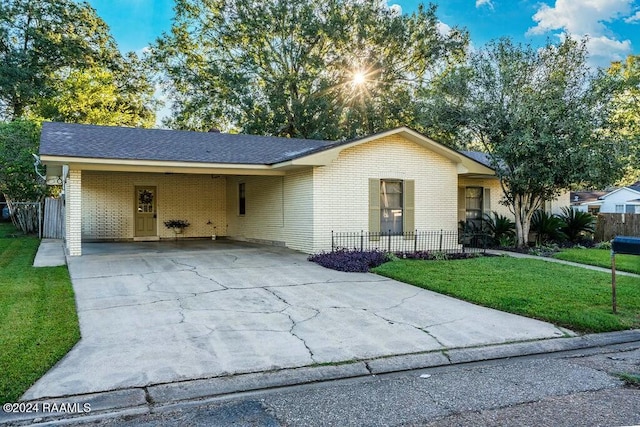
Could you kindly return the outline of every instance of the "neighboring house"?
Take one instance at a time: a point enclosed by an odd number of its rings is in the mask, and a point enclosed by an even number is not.
[[[607,193],[603,192],[596,198],[581,200],[583,192],[576,192],[572,193],[572,207],[574,210],[587,211],[594,213],[625,213],[640,214],[640,181],[632,185],[616,189]]]
[[[419,133],[404,127],[353,140],[337,142],[229,134],[55,123],[43,123],[39,156],[47,168],[48,177],[58,176],[64,182],[65,202],[65,243],[70,256],[82,255],[82,240],[156,240],[175,236],[163,223],[169,219],[186,219],[192,224],[184,232],[185,237],[225,236],[229,238],[283,245],[308,253],[331,249],[331,232],[371,231],[456,230],[460,219],[477,217],[492,210],[507,212],[499,203],[501,191],[493,170],[485,164],[436,142]]]
[[[572,191],[570,194],[571,208],[575,211],[588,212],[596,216],[600,211],[601,203],[600,198],[608,193],[605,191]]]

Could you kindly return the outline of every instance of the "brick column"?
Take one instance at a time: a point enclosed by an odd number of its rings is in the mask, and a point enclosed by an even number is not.
[[[81,244],[82,218],[82,209],[81,205],[82,201],[81,192],[81,170],[70,169],[67,182],[65,198],[66,198],[66,210],[67,214],[66,225],[66,244],[68,252],[70,256],[78,256],[82,255]]]

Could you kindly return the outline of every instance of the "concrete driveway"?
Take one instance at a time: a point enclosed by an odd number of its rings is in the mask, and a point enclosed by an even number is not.
[[[215,241],[188,242],[83,244],[85,255],[70,260],[69,268],[76,296],[82,338],[72,351],[24,394],[27,399],[78,394],[194,379],[263,371],[464,347],[562,336],[563,332],[550,324],[477,306],[372,274],[335,272],[307,261],[305,255],[284,248]]]

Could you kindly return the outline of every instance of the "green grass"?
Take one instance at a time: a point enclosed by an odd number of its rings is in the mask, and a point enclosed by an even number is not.
[[[606,249],[565,249],[554,255],[554,258],[585,264],[607,268],[611,268],[611,251]],[[616,254],[616,270],[630,272],[640,274],[640,256],[621,254]]]
[[[615,375],[625,381],[628,386],[631,386],[636,388],[640,388],[640,375],[636,374],[624,373],[619,373]]]
[[[67,267],[39,268],[31,267],[39,244],[38,238],[18,234],[11,224],[0,223],[0,403],[17,401],[23,393],[73,347],[80,337],[74,296]],[[16,234],[20,237],[8,237]]]
[[[450,261],[426,261],[404,260],[388,262],[374,269],[375,273],[481,305],[550,322],[580,332],[600,332],[620,330],[640,327],[640,278],[618,277],[617,285],[618,315],[612,314],[610,274],[538,260],[503,257],[484,257],[473,259]]]

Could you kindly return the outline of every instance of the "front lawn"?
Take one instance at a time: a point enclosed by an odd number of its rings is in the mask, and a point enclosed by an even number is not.
[[[607,268],[611,268],[611,251],[607,249],[565,249],[554,255],[554,258],[585,264]],[[616,270],[625,271],[640,274],[640,256],[621,254],[616,254]]]
[[[0,403],[17,401],[23,393],[73,347],[80,337],[74,297],[68,272],[66,267],[36,268],[31,267],[39,244],[38,238],[26,236],[9,237],[16,234],[11,224],[1,223],[0,228]]]
[[[603,273],[539,260],[504,257],[484,257],[474,259],[447,261],[428,261],[400,260],[386,263],[372,270],[378,274],[481,305],[550,322],[579,332],[600,332],[620,330],[640,327],[640,279],[620,276],[617,282],[618,316],[612,313],[610,275]]]

